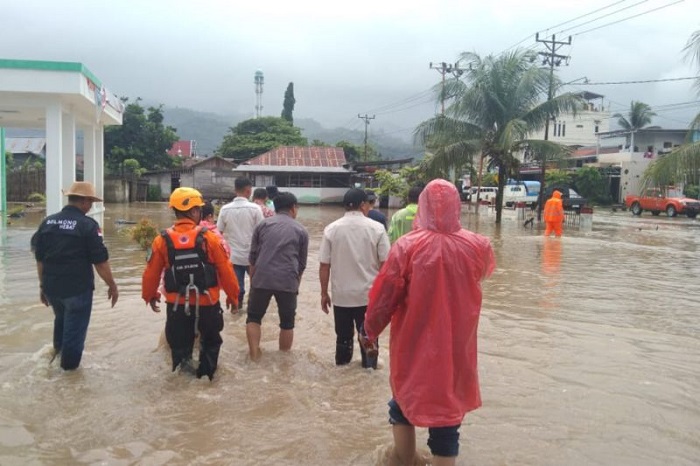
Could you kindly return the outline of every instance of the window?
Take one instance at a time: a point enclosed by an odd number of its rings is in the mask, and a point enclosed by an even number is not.
[[[566,136],[566,125],[564,122],[562,125],[562,131],[561,136],[564,137]]]
[[[673,147],[673,143],[671,142],[665,141],[663,144],[663,148],[668,149]]]
[[[576,127],[577,128],[584,128],[584,125],[577,124]]]
[[[595,124],[594,133],[598,133],[599,131],[599,127],[600,126],[596,125]]]

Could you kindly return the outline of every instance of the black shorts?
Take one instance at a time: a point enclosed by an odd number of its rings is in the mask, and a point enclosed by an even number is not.
[[[246,323],[255,323],[260,324],[268,308],[272,296],[274,296],[279,310],[280,328],[286,330],[290,330],[294,328],[297,303],[297,292],[291,292],[257,288],[251,288],[249,296]]]

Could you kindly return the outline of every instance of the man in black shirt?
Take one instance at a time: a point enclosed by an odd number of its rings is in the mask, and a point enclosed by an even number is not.
[[[385,215],[381,212],[375,208],[377,197],[374,191],[367,189],[365,191],[367,195],[367,200],[370,206],[367,216],[372,219],[376,221],[384,226],[385,230],[387,229],[387,219]]]
[[[111,271],[108,252],[103,242],[101,231],[96,221],[86,215],[95,201],[102,202],[96,195],[94,186],[87,182],[75,182],[67,192],[68,204],[59,212],[45,218],[32,238],[31,242],[37,264],[40,287],[40,301],[47,306],[51,305],[55,314],[53,340],[55,353],[60,355],[61,367],[66,370],[77,369],[80,363],[91,313],[94,284],[93,266],[108,288],[108,296],[113,308],[118,298],[118,290]]]

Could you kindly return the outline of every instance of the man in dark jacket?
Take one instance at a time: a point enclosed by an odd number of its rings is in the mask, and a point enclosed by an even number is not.
[[[94,185],[87,182],[75,182],[67,192],[68,204],[59,212],[45,218],[32,238],[31,242],[37,264],[40,288],[40,301],[47,306],[51,305],[55,314],[53,340],[53,345],[56,355],[60,354],[61,367],[66,370],[76,369],[80,364],[91,314],[94,286],[93,266],[108,288],[108,297],[113,308],[118,299],[118,290],[108,261],[109,257],[98,223],[86,215],[94,203],[103,201],[96,196]]]

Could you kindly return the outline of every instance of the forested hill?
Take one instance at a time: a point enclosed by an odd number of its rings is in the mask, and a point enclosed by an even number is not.
[[[192,139],[197,141],[197,150],[200,155],[211,155],[220,144],[224,136],[228,132],[229,128],[246,119],[246,115],[234,115],[226,116],[218,114],[176,107],[164,107],[163,111],[166,124],[175,127],[180,139]],[[310,142],[316,139],[332,145],[339,141],[344,140],[357,144],[362,144],[364,137],[364,129],[353,130],[342,128],[325,128],[318,122],[312,119],[299,118],[295,120],[295,125],[301,128],[303,136]],[[385,159],[412,157],[419,151],[414,149],[412,145],[390,135],[383,135],[374,128],[370,127],[369,141]]]

